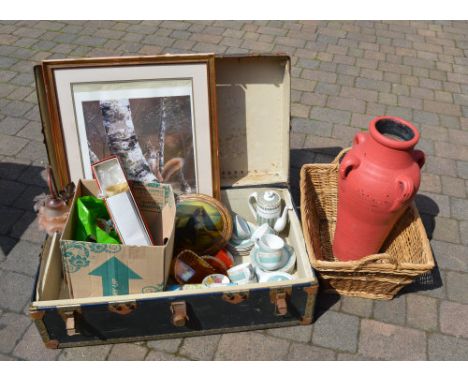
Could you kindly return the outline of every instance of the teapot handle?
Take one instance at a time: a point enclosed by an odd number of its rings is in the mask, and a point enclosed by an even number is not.
[[[248,202],[250,210],[252,213],[255,219],[257,219],[257,214],[255,206],[257,202],[257,198],[258,196],[257,192],[253,192],[253,193],[249,195]],[[255,200],[255,204],[254,206],[253,200]]]

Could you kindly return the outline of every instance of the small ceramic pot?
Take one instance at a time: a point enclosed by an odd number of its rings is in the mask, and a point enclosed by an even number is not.
[[[253,266],[249,263],[244,263],[230,268],[227,272],[230,280],[235,283],[239,285],[256,282],[257,278]]]

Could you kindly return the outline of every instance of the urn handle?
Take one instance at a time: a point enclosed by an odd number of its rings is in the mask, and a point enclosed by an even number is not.
[[[396,198],[391,209],[393,211],[397,210],[400,208],[409,200],[414,196],[415,191],[414,182],[408,177],[403,175],[396,178],[396,180],[398,193]]]
[[[344,158],[340,165],[339,169],[339,173],[342,180],[346,179],[350,172],[354,169],[358,168],[360,164],[360,159],[355,156],[351,153],[348,153]]]
[[[419,150],[414,150],[413,153],[413,157],[414,159],[417,163],[420,169],[421,168],[422,168],[425,163],[425,155],[423,151]]]

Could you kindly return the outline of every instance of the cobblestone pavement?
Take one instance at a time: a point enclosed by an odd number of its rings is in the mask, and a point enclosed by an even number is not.
[[[249,22],[213,21],[89,22],[0,22],[0,359],[53,360],[118,359],[155,360],[204,359],[311,360],[412,359],[425,360],[468,359],[468,92],[468,22],[289,22],[275,21]],[[409,287],[394,300],[385,302],[354,298],[331,298],[319,295],[314,325],[290,328],[192,338],[58,350],[46,350],[26,313],[43,235],[37,232],[32,209],[33,197],[46,189],[41,173],[46,159],[34,86],[32,68],[35,63],[48,58],[187,52],[245,53],[251,52],[288,52],[292,57],[292,87],[291,182],[297,193],[298,170],[303,162],[329,162],[341,147],[349,146],[354,134],[366,126],[371,117],[384,114],[397,115],[414,122],[421,129],[422,137],[419,147],[428,154],[420,194],[417,199],[439,268],[430,277],[431,285],[421,283]]]

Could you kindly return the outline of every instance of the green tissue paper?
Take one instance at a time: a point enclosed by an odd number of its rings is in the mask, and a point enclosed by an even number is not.
[[[93,196],[83,196],[78,198],[76,207],[77,218],[75,228],[74,239],[78,241],[83,241],[107,244],[122,244],[113,226],[104,201]]]

